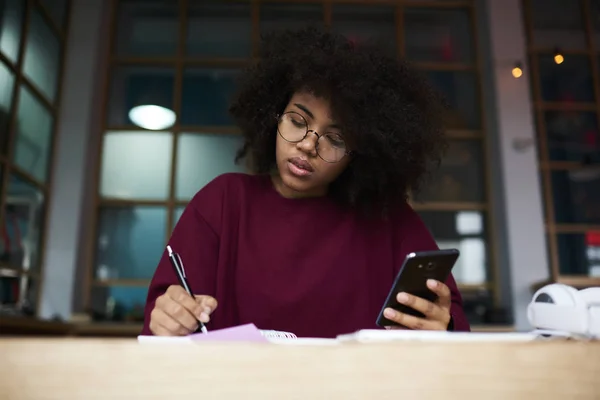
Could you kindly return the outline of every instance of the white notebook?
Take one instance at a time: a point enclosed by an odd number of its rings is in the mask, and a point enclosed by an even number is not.
[[[361,330],[354,333],[339,335],[336,339],[341,342],[379,343],[384,342],[407,341],[447,342],[526,342],[538,339],[540,335],[528,332],[520,333],[515,332],[503,333],[487,333],[436,331],[393,330],[375,330]]]
[[[216,330],[210,331],[206,333],[197,333],[186,336],[178,337],[164,337],[140,335],[137,340],[141,343],[169,343],[192,342],[217,341],[238,342],[269,342],[273,340],[296,340],[297,338],[295,334],[288,332],[272,330],[260,330],[253,324],[247,324],[243,325]]]
[[[459,332],[369,329],[341,335],[334,339],[320,338],[298,338],[294,333],[274,330],[259,330],[253,323],[234,327],[212,331],[207,334],[193,334],[188,336],[178,337],[138,336],[138,342],[143,343],[197,343],[209,341],[257,342],[298,345],[332,345],[348,343],[376,343],[402,341],[453,342],[526,342],[544,338],[543,332],[536,331],[519,333],[483,333]]]

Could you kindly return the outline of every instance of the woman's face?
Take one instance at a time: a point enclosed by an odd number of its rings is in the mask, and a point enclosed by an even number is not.
[[[275,180],[275,185],[278,191],[285,197],[307,197],[320,196],[325,194],[329,185],[344,171],[350,160],[341,129],[332,118],[329,101],[306,92],[298,92],[291,98],[279,122],[276,144],[276,157],[279,176]]]

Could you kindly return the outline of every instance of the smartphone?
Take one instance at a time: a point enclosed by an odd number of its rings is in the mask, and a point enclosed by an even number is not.
[[[403,313],[419,317],[425,317],[422,313],[400,303],[396,300],[397,294],[401,292],[405,292],[432,302],[437,301],[437,295],[426,286],[427,279],[433,279],[441,282],[445,282],[449,276],[459,256],[459,251],[456,249],[439,250],[422,252],[414,252],[407,255],[401,268],[398,273],[391,289],[377,318],[376,324],[381,327],[390,326],[399,326],[396,322],[391,321],[384,317],[383,313],[386,308],[392,308]]]

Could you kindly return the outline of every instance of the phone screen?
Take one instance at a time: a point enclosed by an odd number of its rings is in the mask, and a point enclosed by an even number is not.
[[[418,317],[425,317],[422,313],[417,311],[410,307],[399,303],[396,299],[397,294],[401,292],[406,292],[434,303],[437,299],[437,295],[426,286],[427,279],[433,279],[444,283],[448,278],[454,265],[459,255],[459,251],[455,249],[449,249],[424,252],[410,253],[406,258],[382,307],[377,320],[377,325],[384,327],[387,326],[397,326],[398,324],[389,320],[383,316],[384,309],[389,307],[401,312]]]

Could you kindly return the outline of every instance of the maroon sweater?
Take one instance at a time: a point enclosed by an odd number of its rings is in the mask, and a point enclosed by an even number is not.
[[[388,220],[368,220],[337,204],[329,197],[297,199],[284,198],[273,187],[269,177],[230,173],[219,176],[199,191],[186,208],[175,228],[169,244],[182,258],[193,293],[215,296],[219,304],[206,328],[217,329],[253,322],[259,329],[272,329],[293,332],[299,336],[330,337],[363,329],[377,329],[375,321],[405,256],[410,252],[437,249],[435,242],[420,218],[406,203]],[[179,283],[165,252],[161,258],[149,288],[143,334],[150,334],[149,317],[157,297],[163,294],[168,286]],[[462,308],[462,299],[452,276],[446,283],[452,291],[452,313],[454,330],[470,330]]]

